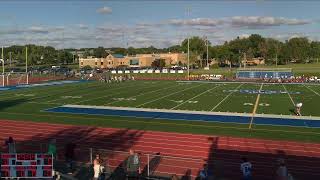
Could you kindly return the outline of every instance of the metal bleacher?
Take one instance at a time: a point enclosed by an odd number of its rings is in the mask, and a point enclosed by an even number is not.
[[[293,76],[292,69],[286,68],[281,68],[275,69],[277,68],[271,69],[261,69],[263,68],[257,69],[250,68],[246,69],[238,69],[236,75],[237,78],[248,79],[254,79],[273,78],[277,79],[282,78],[289,78]]]

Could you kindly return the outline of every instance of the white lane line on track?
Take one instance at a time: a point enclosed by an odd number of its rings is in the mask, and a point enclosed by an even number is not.
[[[222,103],[230,96],[236,91],[233,91],[231,92],[224,98],[215,106],[210,110],[213,111]],[[240,85],[236,87],[237,88],[233,90],[235,90],[239,89],[244,83],[240,84]]]
[[[201,93],[183,102],[177,105],[170,109],[172,110],[188,102],[189,101],[190,101],[208,92],[218,87],[220,87],[218,86],[220,85],[216,86]]]
[[[175,93],[171,93],[165,96],[160,97],[155,99],[141,104],[136,106],[137,107],[141,107],[142,106],[156,101],[170,96],[184,91],[194,88],[201,86],[203,84],[199,84],[201,85],[190,87],[191,88],[186,88],[182,90],[174,92]]]
[[[250,146],[249,144],[245,142],[241,143],[247,145],[242,145],[240,144],[236,141],[226,141],[228,142],[219,143],[219,146],[223,146],[243,148],[247,148],[252,149],[250,148],[258,149],[262,149],[266,150],[263,145],[263,143],[256,143],[250,142]],[[140,142],[138,146],[146,148],[151,147],[155,148],[155,146],[149,145],[147,145],[147,143],[151,144],[155,144],[164,149],[173,150],[180,150],[182,149],[172,148],[166,148],[163,146],[172,146],[176,147],[180,146],[185,147],[185,145],[173,144],[157,142],[146,142],[141,140],[138,142]],[[296,146],[284,145],[288,148],[283,149],[283,150],[287,150],[292,152],[311,153],[317,153],[320,151],[315,150],[311,150],[297,149],[297,147],[301,148],[301,146]],[[194,149],[198,149],[195,147],[199,147],[199,149],[204,148],[204,149],[209,148],[210,144],[205,147],[201,146],[192,146],[196,148],[186,150],[185,148],[184,151],[189,152],[205,153],[208,150],[192,150]],[[102,140],[98,141],[88,141],[86,142],[89,143],[93,143],[98,144],[96,143],[104,144],[104,143],[109,146],[112,144],[116,145],[122,143],[110,142],[106,142],[105,140]],[[15,134],[15,136],[24,137],[29,137],[24,130],[22,134],[17,134],[13,132],[12,133],[4,132],[3,130],[1,134],[5,134],[8,136]],[[284,144],[277,144],[273,147],[269,147],[268,145],[268,150],[275,150],[275,151],[279,150],[279,146],[281,146]],[[86,141],[87,138],[88,140],[88,137],[82,137],[83,141]],[[61,135],[61,137],[57,136],[56,139],[64,139]],[[152,140],[156,139],[154,138],[148,138]],[[178,141],[176,142],[180,143],[182,142]],[[129,136],[127,137],[131,137],[133,136]],[[95,135],[90,135],[93,136]]]

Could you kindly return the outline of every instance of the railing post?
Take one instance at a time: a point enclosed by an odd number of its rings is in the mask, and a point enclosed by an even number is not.
[[[93,154],[93,150],[94,149],[90,148],[90,161],[91,165],[93,163],[92,154]]]
[[[147,175],[149,178],[150,174],[150,156],[151,155],[147,154]]]

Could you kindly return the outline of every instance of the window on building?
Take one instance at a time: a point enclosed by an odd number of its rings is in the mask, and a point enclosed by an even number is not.
[[[103,65],[103,62],[101,62],[101,65]]]
[[[109,60],[108,64],[110,65],[111,63]]]
[[[81,62],[81,65],[83,65],[83,62]]]
[[[96,67],[97,66],[97,62],[95,62]]]

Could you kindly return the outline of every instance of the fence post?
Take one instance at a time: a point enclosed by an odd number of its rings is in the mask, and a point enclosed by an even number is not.
[[[93,163],[92,154],[93,154],[93,150],[94,149],[90,148],[90,161],[91,165]]]
[[[150,174],[150,156],[151,155],[147,154],[147,175],[149,178]]]

